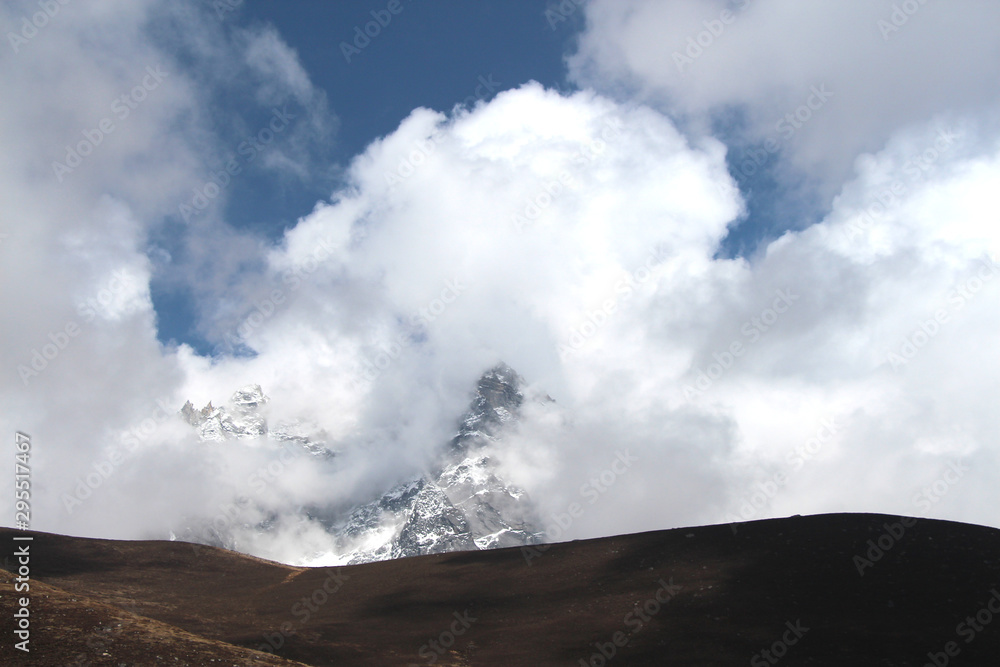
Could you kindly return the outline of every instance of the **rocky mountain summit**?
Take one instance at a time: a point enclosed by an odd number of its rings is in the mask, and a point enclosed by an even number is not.
[[[234,393],[226,405],[216,408],[210,402],[199,411],[188,400],[181,409],[181,416],[198,431],[201,440],[218,442],[234,439],[240,440],[266,438],[280,442],[292,442],[314,455],[329,458],[335,455],[324,443],[304,434],[303,424],[291,423],[280,423],[270,429],[267,420],[259,411],[269,400],[259,385],[246,385]]]
[[[524,399],[524,380],[510,367],[502,363],[484,373],[477,382],[468,410],[457,422],[457,431],[450,441],[442,444],[440,457],[429,470],[398,483],[377,498],[344,511],[331,512],[320,506],[303,508],[304,519],[318,521],[337,543],[337,550],[306,555],[302,561],[316,565],[351,564],[454,551],[487,549],[538,543],[542,536],[540,522],[526,493],[502,478],[496,459],[484,448],[489,444],[493,453],[502,442],[506,430],[517,422]],[[337,451],[298,424],[280,424],[271,428],[262,412],[269,400],[259,385],[249,385],[235,392],[225,406],[215,407],[210,403],[198,411],[189,401],[180,410],[184,419],[196,429],[202,441],[257,440],[284,445],[291,444],[323,459],[334,459]],[[240,541],[217,530],[189,529],[180,538],[238,550]],[[245,529],[265,531],[271,529],[270,520]]]
[[[211,402],[200,410],[196,410],[189,400],[181,409],[181,414],[188,423],[196,427],[202,440],[211,441],[221,441],[233,438],[239,439],[256,438],[268,435],[267,420],[256,411],[268,401],[259,385],[250,385],[234,393],[227,407],[214,408]]]
[[[516,420],[524,398],[522,391],[523,380],[507,365],[501,364],[486,372],[479,380],[469,409],[460,421],[459,429],[443,453],[435,470],[401,483],[374,501],[355,509],[337,531],[349,541],[361,545],[348,552],[345,562],[350,564],[451,551],[484,549],[532,544],[541,540],[540,523],[529,498],[523,491],[500,477],[496,461],[482,450],[485,445],[502,438],[505,427]],[[383,539],[356,539],[362,536],[379,536]]]

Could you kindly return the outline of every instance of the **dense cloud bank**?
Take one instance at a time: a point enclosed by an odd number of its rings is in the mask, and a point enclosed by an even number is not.
[[[552,516],[577,501],[585,508],[565,535],[582,537],[795,513],[863,511],[932,516],[1000,526],[995,385],[1000,367],[1000,232],[996,222],[1000,175],[1000,135],[988,119],[996,95],[976,77],[995,79],[998,61],[951,47],[981,43],[1000,21],[963,21],[972,4],[956,10],[929,4],[883,41],[875,3],[837,3],[835,12],[761,1],[747,7],[685,68],[662,67],[685,40],[663,40],[659,26],[697,35],[708,6],[594,0],[571,68],[585,89],[564,95],[530,82],[481,104],[444,113],[419,108],[347,166],[344,185],[273,244],[234,229],[212,208],[181,231],[191,250],[176,280],[191,280],[207,336],[220,345],[213,359],[159,343],[149,285],[168,252],[151,240],[208,179],[203,152],[223,154],[235,144],[212,128],[210,82],[177,51],[233,72],[252,72],[260,127],[285,103],[303,114],[266,168],[292,173],[310,160],[304,147],[337,124],[286,44],[271,30],[231,33],[186,5],[168,10],[153,2],[66,5],[37,36],[0,56],[0,87],[22,93],[0,105],[3,276],[2,431],[31,434],[35,529],[109,537],[161,537],[193,515],[211,517],[236,498],[257,493],[280,511],[277,538],[254,549],[285,558],[324,544],[317,527],[296,520],[303,504],[350,505],[421,469],[452,434],[479,373],[502,359],[557,403],[530,406],[500,452],[505,471]],[[720,105],[744,105],[765,137],[777,110],[808,103],[809,85],[827,85],[835,96],[781,156],[799,165],[814,165],[829,187],[829,212],[820,223],[783,235],[753,260],[717,258],[719,245],[744,208],[726,165],[726,146],[701,132]],[[294,459],[260,491],[250,480],[282,451],[265,443],[206,445],[175,414],[186,400],[218,403],[247,383],[260,383],[270,398],[268,420],[307,423],[342,452],[335,465]],[[152,17],[192,28],[175,48],[145,39]],[[861,12],[872,26],[855,52],[845,39]],[[33,6],[14,3],[1,10],[5,31]],[[115,40],[93,41],[88,25],[113,22]],[[732,59],[762,53],[734,80]],[[930,72],[941,87],[929,95],[915,71]],[[10,480],[0,484],[6,515],[13,516]],[[631,82],[631,97],[610,90],[615,79]],[[68,172],[58,168],[74,150],[81,162]],[[211,258],[212,271],[183,272],[203,259]],[[952,66],[928,67],[930,58],[953,58]],[[123,119],[117,104],[136,107]]]

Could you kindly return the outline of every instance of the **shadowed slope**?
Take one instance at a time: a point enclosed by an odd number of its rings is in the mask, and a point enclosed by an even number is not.
[[[60,605],[77,605],[69,623],[81,623],[67,639],[66,655],[89,650],[80,640],[95,624],[77,606],[111,617],[116,606],[175,628],[178,646],[192,636],[252,649],[279,646],[276,655],[311,665],[397,665],[424,664],[469,665],[603,664],[602,648],[609,665],[698,665],[773,664],[781,657],[781,664],[922,665],[952,642],[959,655],[949,664],[991,664],[1000,652],[1000,618],[984,624],[991,598],[1000,585],[1000,530],[941,521],[920,520],[907,528],[898,518],[878,515],[823,515],[728,525],[681,529],[559,544],[535,551],[530,548],[432,555],[342,568],[293,568],[220,550],[177,543],[92,540],[33,533],[31,575],[60,590]],[[40,587],[33,587],[33,650],[43,651],[55,616]],[[209,664],[210,651],[202,660],[128,662],[132,664]],[[856,561],[871,549],[868,540],[889,548],[872,552],[871,566]],[[5,637],[12,637],[12,620],[7,612],[0,621]],[[16,656],[7,640],[0,649],[4,660]],[[975,626],[962,624],[985,608]],[[3,587],[4,609],[9,608],[10,588]],[[91,664],[119,664],[91,657]],[[7,544],[15,531],[1,530]],[[1000,612],[1000,592],[993,607]]]

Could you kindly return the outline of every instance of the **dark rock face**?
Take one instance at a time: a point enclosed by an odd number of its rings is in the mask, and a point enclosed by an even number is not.
[[[476,549],[475,544],[471,537],[468,523],[463,513],[453,505],[442,489],[436,484],[425,484],[416,496],[407,520],[396,539],[393,557],[399,557],[418,554],[427,554]]]
[[[485,444],[501,439],[504,428],[515,423],[524,400],[522,378],[507,365],[501,363],[480,376],[469,409],[460,421],[458,431],[446,449],[436,469],[425,476],[402,483],[375,501],[355,510],[341,533],[351,537],[370,535],[394,520],[400,523],[390,539],[374,549],[361,549],[351,554],[349,564],[445,552],[495,548],[538,543],[541,537],[540,522],[526,493],[498,477],[497,464],[491,457],[477,453]]]
[[[451,442],[453,449],[464,450],[471,444],[476,444],[477,438],[490,438],[507,423],[516,419],[518,411],[524,400],[523,393],[519,390],[524,381],[515,371],[502,362],[482,375],[477,384],[475,396],[459,427],[459,431]]]

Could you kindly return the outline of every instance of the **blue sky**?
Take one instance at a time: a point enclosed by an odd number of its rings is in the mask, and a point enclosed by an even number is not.
[[[456,105],[494,97],[495,93],[534,80],[553,89],[570,90],[563,60],[584,17],[579,11],[569,15],[566,20],[551,24],[544,15],[548,3],[531,0],[433,3],[405,0],[390,20],[360,52],[344,54],[343,43],[355,44],[355,29],[385,15],[387,3],[379,0],[344,2],[266,2],[250,0],[223,14],[225,25],[250,26],[264,24],[274,26],[295,51],[314,85],[326,92],[331,111],[340,124],[325,148],[329,168],[307,180],[278,182],[260,173],[247,173],[234,182],[225,212],[226,221],[238,229],[249,229],[273,241],[339,186],[338,171],[373,140],[391,133],[414,108],[423,107],[448,112]],[[160,319],[160,340],[187,343],[210,355],[214,347],[197,332],[191,292],[184,287],[153,284],[153,300]],[[218,119],[224,125],[230,100],[219,99]]]
[[[327,93],[331,110],[339,119],[339,129],[330,142],[330,159],[343,166],[375,139],[391,133],[414,108],[425,107],[446,112],[479,92],[486,101],[496,93],[533,79],[549,87],[567,87],[563,57],[573,36],[570,30],[552,31],[540,13],[543,2],[448,2],[442,3],[400,2],[401,9],[359,53],[345,57],[340,45],[356,41],[355,29],[373,21],[372,11],[385,18],[386,2],[374,1],[342,3],[296,3],[248,2],[229,20],[244,25],[272,24],[297,53],[313,84]],[[274,226],[273,218],[284,219],[288,225],[310,210],[318,198],[328,197],[337,184],[335,177],[306,192],[292,194],[282,203],[270,188],[248,188],[240,193],[253,201],[253,194],[263,197],[245,211],[233,211],[233,221],[256,216]]]
[[[224,28],[272,25],[295,52],[314,86],[326,93],[330,114],[336,117],[336,128],[319,151],[326,163],[304,178],[275,180],[272,175],[249,169],[233,181],[224,214],[227,223],[273,242],[342,184],[342,169],[373,140],[391,133],[418,106],[449,113],[455,105],[489,101],[499,92],[534,80],[551,89],[570,92],[580,87],[569,79],[565,57],[574,50],[578,32],[585,26],[583,11],[560,12],[557,4],[543,0],[464,2],[425,2],[401,0],[398,14],[387,13],[386,1],[276,3],[248,0],[221,14]],[[729,155],[731,172],[746,196],[747,212],[719,246],[719,257],[751,256],[763,240],[776,238],[788,228],[802,228],[821,211],[801,180],[780,182],[775,176],[780,156],[772,156],[752,172],[739,168],[743,153],[739,121],[720,113],[714,127],[718,137],[731,140],[736,148]],[[154,281],[152,296],[159,319],[159,339],[165,343],[187,343],[205,355],[221,349],[201,334],[190,287],[170,281]],[[386,26],[368,27],[375,36],[357,50],[355,29],[390,16]],[[217,122],[223,127],[239,99],[217,98]],[[183,249],[170,239],[176,228],[168,226],[159,241],[183,255]]]

